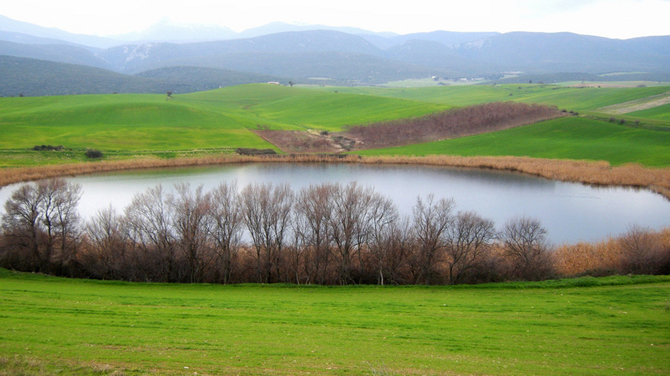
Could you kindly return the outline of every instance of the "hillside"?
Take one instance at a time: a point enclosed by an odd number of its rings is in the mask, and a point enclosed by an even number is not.
[[[189,150],[205,148],[272,147],[249,130],[258,128],[281,129],[303,129],[307,128],[339,130],[345,125],[424,115],[436,111],[446,106],[389,98],[320,92],[265,84],[238,86],[190,94],[174,94],[168,102],[165,95],[129,94],[10,98],[0,98],[0,149],[29,149],[36,145],[63,145],[69,148],[97,148],[105,150],[129,150],[142,151]]]
[[[222,87],[273,81],[289,82],[279,77],[208,68],[186,67],[174,67],[143,72],[135,76],[126,75],[102,69],[79,65],[59,63],[34,59],[0,56],[0,96],[35,96],[89,94],[134,93],[150,93],[161,94],[171,91],[175,93],[184,93],[216,89]]]

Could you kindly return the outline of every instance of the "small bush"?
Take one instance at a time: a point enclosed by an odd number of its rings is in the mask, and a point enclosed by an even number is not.
[[[99,159],[103,157],[103,153],[99,150],[93,149],[87,149],[86,153],[85,154],[87,158],[94,159]]]

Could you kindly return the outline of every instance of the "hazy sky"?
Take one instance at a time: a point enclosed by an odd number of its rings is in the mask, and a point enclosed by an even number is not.
[[[358,27],[374,31],[390,31],[402,34],[436,30],[461,31],[526,31],[557,32],[564,31],[622,39],[650,35],[670,35],[670,0],[421,0],[395,1],[339,0],[331,1],[309,0],[242,0],[238,1],[216,0],[126,0],[104,1],[78,0],[6,0],[0,9],[0,14],[18,20],[78,33],[106,35],[142,30],[166,17],[177,23],[196,23],[217,24],[239,31],[277,21],[297,23]]]

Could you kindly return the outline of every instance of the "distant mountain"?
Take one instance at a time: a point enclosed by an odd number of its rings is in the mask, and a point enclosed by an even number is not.
[[[344,84],[377,84],[385,82],[410,78],[424,78],[433,75],[448,77],[454,77],[454,72],[419,66],[377,57],[365,54],[359,54],[335,52],[307,52],[303,53],[243,53],[208,56],[195,59],[174,60],[168,64],[173,64],[201,66],[268,74],[286,77],[298,82],[307,82],[313,79],[311,83]]]
[[[451,48],[458,47],[459,45],[489,38],[501,34],[493,32],[460,32],[438,31],[432,31],[434,32],[415,33],[403,35],[388,36],[374,35],[367,35],[361,34],[361,36],[376,46],[383,49],[388,49],[395,46],[398,46],[412,40],[416,40],[436,42]]]
[[[175,67],[154,71],[145,72],[140,76],[131,76],[92,67],[23,58],[0,56],[0,96],[32,96],[88,94],[135,93],[164,93],[168,91],[182,93],[208,90],[226,86],[273,81],[279,81],[277,77],[250,74],[206,68],[182,67]]]
[[[15,43],[26,44],[56,44],[71,45],[85,48],[87,47],[82,46],[69,42],[57,39],[47,38],[43,38],[21,33],[0,30],[0,41],[6,41]],[[88,47],[89,51],[92,47]]]
[[[147,44],[141,41],[100,49],[92,45],[119,43],[115,40],[73,34],[16,21],[0,16],[0,55],[20,57],[91,66],[131,74],[169,67],[192,67],[231,70],[263,76],[283,77],[303,82],[317,76],[321,82],[362,84],[431,76],[450,77],[499,77],[505,72],[521,72],[527,75],[549,75],[568,72],[581,72],[592,75],[616,72],[627,72],[629,78],[633,74],[653,80],[670,75],[670,36],[649,37],[621,40],[566,33],[547,33],[515,32],[502,34],[493,32],[469,33],[439,31],[401,35],[374,33],[362,29],[276,23],[238,33],[223,27],[193,27],[173,24],[166,20],[142,32],[122,37],[131,39],[156,40]],[[225,38],[217,41],[187,42],[199,38]],[[165,38],[179,43],[166,43]]]
[[[149,42],[193,42],[223,40],[237,38],[239,34],[228,28],[216,25],[188,25],[172,23],[169,19],[163,19],[156,24],[142,31],[111,36],[114,39],[137,42],[140,41],[144,43]]]
[[[336,27],[324,25],[299,25],[280,22],[275,22],[266,25],[246,30],[238,34],[237,38],[252,38],[260,36],[286,32],[312,31],[321,30],[337,31],[339,32],[356,35],[366,35],[377,36],[383,38],[390,38],[398,35],[397,34],[388,32],[382,32],[380,33],[358,28],[350,27]]]
[[[64,44],[28,44],[8,42],[0,40],[0,55],[29,58],[57,62],[82,65],[107,69],[112,68],[109,64],[98,57],[88,49],[74,45]]]
[[[461,45],[456,49],[460,55],[485,64],[495,64],[502,69],[523,71],[531,73],[572,72],[602,73],[620,71],[644,71],[661,72],[670,70],[670,54],[664,53],[662,47],[657,54],[650,45],[661,44],[665,41],[670,41],[667,37],[649,41],[644,47],[635,42],[566,33],[542,33],[514,32],[494,36],[478,41]]]
[[[122,44],[122,42],[106,38],[88,35],[78,34],[71,33],[54,28],[48,28],[16,20],[0,15],[0,30],[5,31],[25,34],[41,38],[56,39],[76,44],[100,48],[106,48],[117,45]]]
[[[459,55],[457,51],[441,43],[435,41],[421,40],[408,40],[408,41],[390,48],[386,52],[390,59],[426,67],[452,71],[457,72],[467,72],[470,74],[474,74],[478,73],[482,74],[497,71],[495,64],[486,65]]]
[[[204,57],[239,54],[305,53],[310,52],[335,52],[365,54],[373,56],[384,56],[384,52],[360,37],[340,32],[319,30],[317,31],[280,33],[247,39],[181,44],[159,43],[134,46],[123,46],[111,48],[101,53],[100,57],[111,64],[118,71],[133,73],[160,67],[190,65],[189,61],[194,61]],[[212,67],[221,68],[220,64]],[[275,74],[270,72],[262,72],[269,74]]]

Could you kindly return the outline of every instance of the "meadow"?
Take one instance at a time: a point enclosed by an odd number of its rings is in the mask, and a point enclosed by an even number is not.
[[[613,165],[618,165],[633,162],[648,166],[661,167],[670,165],[670,132],[639,129],[612,123],[584,118],[561,118],[512,129],[466,137],[438,141],[390,148],[358,151],[360,155],[407,155],[422,156],[443,154],[469,156],[527,156],[535,158],[589,160],[595,161],[599,160],[606,161]]]
[[[583,278],[541,282],[449,287],[418,286],[400,287],[357,286],[327,287],[283,285],[212,285],[132,283],[66,279],[0,270],[0,297],[3,306],[0,328],[0,375],[27,374],[43,375],[60,373],[82,375],[124,374],[186,374],[386,375],[407,374],[426,375],[492,374],[503,375],[626,375],[631,374],[660,375],[670,373],[670,319],[670,277],[629,277]]]
[[[607,160],[614,164],[633,162],[653,166],[668,166],[667,149],[658,144],[666,138],[667,132],[650,133],[642,130],[668,130],[667,105],[615,117],[617,124],[621,118],[638,129],[596,125],[595,120],[609,121],[611,115],[601,112],[603,107],[646,98],[668,92],[668,86],[636,88],[579,88],[554,85],[483,85],[407,88],[359,87],[286,87],[258,83],[189,94],[174,94],[169,101],[165,95],[92,95],[12,98],[0,98],[0,167],[13,167],[58,164],[87,161],[84,155],[87,148],[102,150],[107,160],[150,158],[164,159],[233,153],[236,148],[277,148],[257,135],[253,130],[291,130],[321,132],[339,132],[350,126],[422,116],[451,108],[495,101],[511,101],[546,104],[581,114],[569,120],[537,124],[500,135],[484,135],[456,142],[411,145],[401,150],[367,150],[365,155],[385,155],[397,153],[404,155],[451,154],[462,155],[519,155],[545,158]],[[67,150],[57,152],[29,150],[36,145],[63,145]],[[496,144],[496,138],[508,146]],[[624,153],[616,153],[623,146]]]

